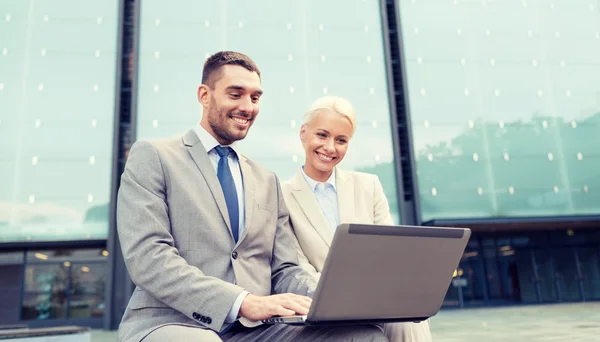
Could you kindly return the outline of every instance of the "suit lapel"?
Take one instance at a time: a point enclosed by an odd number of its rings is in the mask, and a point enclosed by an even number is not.
[[[238,153],[238,158],[241,170],[244,190],[244,194],[245,220],[245,228],[243,233],[239,238],[239,243],[241,243],[245,237],[246,237],[251,226],[253,211],[254,213],[255,199],[254,193],[255,183],[255,178],[252,172],[252,170],[245,157],[239,154]]]
[[[231,228],[229,220],[229,216],[223,192],[217,177],[216,173],[206,150],[200,141],[193,129],[183,136],[183,142],[200,171],[211,192],[220,211],[223,219],[231,234]]]
[[[329,247],[333,238],[333,233],[330,228],[326,218],[323,214],[321,209],[312,190],[307,183],[300,170],[291,180],[292,190],[292,194],[306,217],[317,232]]]
[[[336,184],[338,200],[340,223],[351,223],[355,222],[355,207],[354,184],[351,180],[351,177],[344,171],[336,167]]]

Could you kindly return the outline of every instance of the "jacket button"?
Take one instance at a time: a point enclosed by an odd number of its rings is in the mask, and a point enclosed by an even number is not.
[[[201,316],[200,321],[204,323],[208,322],[207,321],[207,317],[205,316]]]
[[[200,318],[200,315],[196,312],[193,312],[192,317],[197,320],[201,319]]]
[[[212,319],[209,317],[207,317],[206,323],[209,324],[213,323],[212,322]]]
[[[238,255],[237,251],[233,251],[232,253],[232,257],[233,259],[237,259]]]

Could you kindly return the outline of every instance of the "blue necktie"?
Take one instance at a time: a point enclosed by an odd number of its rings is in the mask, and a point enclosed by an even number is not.
[[[228,162],[228,156],[231,151],[229,147],[216,146],[215,149],[220,157],[218,165],[217,175],[225,198],[226,204],[229,214],[230,223],[233,236],[236,243],[238,242],[239,228],[239,210],[237,192],[233,177]]]

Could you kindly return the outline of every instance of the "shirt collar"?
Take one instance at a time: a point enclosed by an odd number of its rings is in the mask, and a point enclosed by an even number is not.
[[[231,147],[237,156],[239,156],[239,152],[237,148],[237,144],[235,142],[230,145],[222,145],[202,126],[198,122],[198,124],[194,126],[194,130],[200,141],[205,148],[208,154],[216,147],[219,146],[224,146]]]
[[[308,176],[305,172],[304,170],[304,166],[302,166],[301,169],[302,174],[304,177],[309,186],[313,192],[315,191],[316,187],[320,182],[316,181]],[[332,173],[329,178],[325,183],[331,185],[336,193],[337,191],[335,181],[336,170],[334,168]]]

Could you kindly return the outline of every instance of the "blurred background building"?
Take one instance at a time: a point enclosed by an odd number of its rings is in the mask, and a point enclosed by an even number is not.
[[[260,66],[265,93],[258,122],[240,146],[247,156],[275,171],[282,180],[290,178],[305,158],[297,136],[303,112],[315,98],[327,94],[349,97],[358,111],[358,129],[342,167],[377,174],[382,181],[396,223],[471,227],[474,233],[446,297],[445,308],[600,300],[600,15],[599,0],[301,0],[281,1],[115,0],[1,0],[0,5],[0,275],[0,324],[26,323],[31,326],[71,325],[116,328],[133,288],[123,264],[115,231],[115,197],[129,146],[134,140],[183,134],[202,117],[195,95],[205,58],[222,49],[247,53]]]

